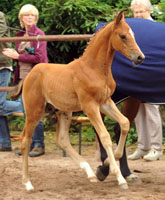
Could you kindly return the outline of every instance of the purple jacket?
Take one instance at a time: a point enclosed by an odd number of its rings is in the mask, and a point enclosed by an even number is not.
[[[45,41],[30,41],[31,47],[34,47],[35,51],[34,55],[30,54],[20,54],[19,57],[18,61],[28,63],[32,63],[32,67],[33,66],[39,63],[46,63],[48,62],[47,53],[47,42]],[[34,24],[31,29],[30,29],[28,33],[30,37],[31,36],[44,35],[46,34],[36,26]],[[17,63],[14,74],[14,78],[13,83],[16,84],[19,80],[19,64]],[[24,33],[25,33],[25,30],[17,32],[17,37],[23,37]],[[21,42],[17,42],[16,45],[16,49],[18,52],[18,48]]]

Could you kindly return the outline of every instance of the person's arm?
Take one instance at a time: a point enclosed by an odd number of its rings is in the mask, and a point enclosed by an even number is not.
[[[4,14],[2,13],[0,13],[0,37],[3,37],[5,34],[7,30],[7,26]]]
[[[37,63],[46,62],[42,60],[44,59],[42,58],[45,58],[45,53],[47,57],[47,43],[44,41],[40,41],[42,42],[35,42],[33,47],[35,48],[34,53],[34,55],[30,54],[19,54],[15,49],[9,48],[4,48],[2,52],[4,55],[13,59],[17,60],[21,62],[37,64]]]
[[[18,60],[17,59],[19,58],[19,54],[18,53],[15,49],[11,48],[5,48],[2,50],[2,54],[10,58]]]
[[[19,54],[18,61],[28,63],[33,63],[35,64],[43,62],[43,56],[44,58],[46,53],[47,55],[47,43],[44,41],[38,41],[40,42],[35,42],[35,45],[32,47],[36,48],[33,50],[35,51],[33,56],[33,54]]]
[[[13,59],[17,60],[21,62],[27,63],[31,63],[35,64],[43,62],[47,62],[47,59],[44,58],[47,58],[47,42],[45,41],[36,41],[31,43],[31,48],[34,47],[34,54],[19,54],[16,50],[7,48],[3,49],[2,53],[6,56],[7,56]],[[46,35],[41,31],[37,33],[40,35]]]

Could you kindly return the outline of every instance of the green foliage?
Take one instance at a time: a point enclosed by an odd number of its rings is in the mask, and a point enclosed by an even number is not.
[[[111,19],[110,15],[106,14],[110,12],[110,6],[106,6],[102,3],[99,7],[95,1],[82,0],[78,1],[71,0],[69,1],[48,1],[45,6],[42,10],[42,14],[41,18],[42,24],[46,25],[44,29],[47,34],[82,34],[93,33],[96,25],[99,21],[99,20],[104,21],[106,16],[107,16],[106,21]],[[80,56],[83,52],[86,46],[86,41],[81,41],[75,42],[50,42],[48,45],[49,58],[51,62],[67,63]]]
[[[55,118],[45,118],[47,117],[43,118],[42,119],[44,126],[44,130],[47,131],[51,130],[52,131],[56,131],[56,127],[57,119]]]
[[[165,0],[161,0],[157,7],[155,8],[158,10],[157,14],[158,12],[157,17],[158,15],[158,21],[163,22],[165,22]]]
[[[91,142],[95,140],[96,135],[94,130],[92,126],[91,125],[85,128],[87,129],[83,131],[82,134],[82,141]]]
[[[114,127],[115,127],[116,122],[108,117],[106,115],[104,118],[104,123],[106,127],[106,128],[109,133],[111,137],[112,141],[115,141]]]
[[[128,145],[133,144],[137,142],[137,136],[138,138],[137,133],[134,123],[133,125],[131,125],[127,138],[126,144]]]
[[[155,5],[159,3],[161,1],[159,0],[150,0],[152,5]]]
[[[14,5],[13,0],[4,0],[0,2],[0,9],[1,7],[0,11],[4,12],[6,14],[10,11],[13,5]]]
[[[15,131],[22,131],[24,126],[25,121],[24,117],[18,117],[12,116],[8,116],[8,122],[9,120],[8,126],[9,124],[9,129]]]

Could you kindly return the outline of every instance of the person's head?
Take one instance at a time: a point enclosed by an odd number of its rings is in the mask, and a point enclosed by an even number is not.
[[[136,18],[141,18],[148,19],[150,17],[151,13],[151,8],[152,6],[150,0],[132,0],[131,4],[131,8],[133,12],[133,16]]]
[[[38,19],[39,15],[38,9],[34,6],[30,4],[25,4],[27,5],[22,6],[19,12],[19,15],[18,15],[20,22],[21,27],[23,28],[27,26],[30,27],[37,24]]]

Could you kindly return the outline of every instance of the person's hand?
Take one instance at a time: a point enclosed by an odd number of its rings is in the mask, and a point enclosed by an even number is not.
[[[4,55],[13,59],[18,59],[19,58],[19,54],[18,53],[15,49],[9,48],[4,48],[2,52],[3,54]]]

